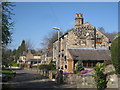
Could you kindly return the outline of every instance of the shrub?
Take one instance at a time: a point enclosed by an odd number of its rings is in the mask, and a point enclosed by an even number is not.
[[[98,90],[105,90],[103,89],[107,88],[107,84],[108,80],[106,80],[107,76],[107,74],[104,74],[104,72],[105,68],[103,63],[97,63],[94,69],[95,69],[95,75],[93,75],[95,79],[96,85]]]
[[[54,61],[53,63],[52,59],[48,66],[48,69],[51,70],[56,70],[56,65],[54,65]]]
[[[53,64],[49,64],[48,67],[49,70],[56,70],[56,66]]]
[[[7,81],[13,77],[15,76],[15,72],[12,71],[8,69],[4,69],[0,72],[5,76],[2,78],[2,81]]]
[[[83,70],[84,70],[83,65],[81,60],[78,60],[76,68],[77,69],[73,72],[77,73]]]
[[[19,67],[19,64],[15,63],[10,66],[16,67]]]
[[[41,64],[39,67],[39,69],[49,69],[49,66],[46,64]]]
[[[120,74],[120,54],[119,56],[120,52],[120,36],[116,38],[112,43],[111,48],[111,52],[112,62],[115,68],[117,73]]]
[[[52,70],[56,70],[56,66],[54,65],[52,59],[51,62],[48,64],[41,64],[39,67],[39,69],[43,69]]]

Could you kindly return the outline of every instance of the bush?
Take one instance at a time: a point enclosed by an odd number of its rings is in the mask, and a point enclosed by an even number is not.
[[[14,71],[7,69],[2,70],[1,72],[4,76],[3,78],[2,76],[2,81],[7,81],[14,77],[15,76],[15,72],[12,72]]]
[[[37,68],[37,64],[36,66],[32,66],[32,68]]]
[[[83,70],[84,70],[83,65],[81,60],[78,60],[76,68],[77,69],[73,72],[77,73]]]
[[[53,64],[49,64],[48,67],[49,70],[56,70],[56,66]]]
[[[105,90],[106,87],[107,89],[107,82],[108,82],[107,78],[107,74],[104,73],[105,68],[103,63],[97,63],[94,69],[95,69],[95,75],[93,75],[95,79],[96,85],[98,90]]]
[[[41,64],[39,67],[39,69],[43,69],[52,70],[56,70],[56,66],[52,63],[52,61],[48,64]]]
[[[117,73],[120,74],[120,54],[119,56],[120,52],[120,36],[118,37],[112,42],[111,51],[112,62],[115,68]]]
[[[19,67],[19,64],[15,63],[10,66],[16,67]]]
[[[56,70],[56,65],[54,65],[54,61],[53,63],[52,59],[48,66],[48,69],[51,70]]]
[[[46,64],[41,64],[39,67],[39,69],[49,69],[49,66]]]

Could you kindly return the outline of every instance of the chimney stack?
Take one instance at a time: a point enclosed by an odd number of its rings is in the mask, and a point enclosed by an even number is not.
[[[76,13],[75,21],[75,25],[78,26],[82,24],[83,24],[83,14],[79,13]]]

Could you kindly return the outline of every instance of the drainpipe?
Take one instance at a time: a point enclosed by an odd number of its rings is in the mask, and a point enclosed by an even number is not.
[[[96,50],[96,28],[94,26],[94,47]]]

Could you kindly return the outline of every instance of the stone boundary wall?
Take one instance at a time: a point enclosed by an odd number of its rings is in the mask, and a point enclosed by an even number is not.
[[[50,74],[49,71],[41,70],[39,70],[38,73],[43,76],[49,77]]]
[[[94,78],[91,76],[83,76],[79,74],[68,74],[64,75],[64,82],[67,83],[72,84],[76,84],[77,88],[96,88]]]
[[[64,79],[63,79],[65,83],[74,84],[78,85],[77,86],[77,88],[96,88],[95,82],[93,77],[92,76],[84,75],[85,76],[78,74],[67,74],[62,76],[64,76]],[[108,79],[109,77],[108,85],[107,83],[107,88],[118,88],[118,78],[116,74],[114,74],[107,77]]]
[[[74,74],[63,74],[63,83],[72,84],[76,85],[76,88],[96,88],[95,82],[93,77],[89,75],[88,77],[88,75]],[[113,75],[108,75],[107,77],[109,80],[107,84],[107,88],[114,88],[114,89],[118,88],[119,84],[118,83],[118,77],[116,74],[111,74]],[[55,79],[56,75],[56,73],[51,71],[40,70],[36,71],[41,75],[47,77],[51,79]],[[120,82],[119,80],[119,82],[120,84]],[[119,79],[120,80],[120,77]]]

